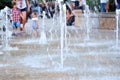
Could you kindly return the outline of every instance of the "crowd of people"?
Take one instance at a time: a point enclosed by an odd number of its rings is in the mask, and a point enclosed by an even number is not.
[[[70,26],[72,25],[75,20],[75,13],[84,13],[84,12],[86,5],[86,0],[77,0],[74,2],[66,5],[66,15],[67,25]]]
[[[73,24],[75,20],[75,13],[84,13],[86,8],[87,8],[88,5],[86,4],[86,0],[75,0],[75,1],[71,3],[66,5],[66,19],[67,23],[65,23],[69,26]],[[101,13],[105,13],[109,11],[109,0],[100,0],[100,11]],[[116,9],[120,9],[120,0],[114,0],[116,7]]]
[[[25,25],[27,21],[28,17],[32,19],[32,25],[33,31],[32,35],[35,37],[36,37],[38,32],[37,33],[38,26],[39,28],[38,21],[38,17],[41,17],[42,19],[42,15],[43,11],[44,11],[47,18],[53,18],[53,17],[55,13],[55,10],[59,15],[59,7],[58,5],[54,5],[56,4],[51,2],[41,3],[37,2],[37,0],[31,0],[30,2],[27,0],[12,0],[12,4],[11,15],[12,13],[11,18],[13,29],[13,34],[12,34],[13,36],[17,34],[15,32],[17,28],[17,32],[18,34],[22,32],[25,32]]]
[[[100,0],[101,5],[100,3],[101,7],[101,12],[108,12],[109,8],[109,0]],[[116,8],[116,9],[120,9],[120,0],[114,0]]]

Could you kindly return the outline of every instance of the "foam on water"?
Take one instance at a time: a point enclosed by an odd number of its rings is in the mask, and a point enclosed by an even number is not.
[[[113,46],[109,49],[113,50],[120,51],[120,46]]]
[[[36,43],[40,40],[37,39],[29,39],[25,40],[19,43],[26,44]]]
[[[101,77],[97,76],[96,77],[94,76],[88,75],[90,76],[80,76],[80,78],[78,79],[76,80],[115,80],[119,80],[120,78],[119,76],[109,76],[111,75],[105,76],[99,76]],[[77,79],[68,79],[71,80],[75,80]],[[63,78],[62,80],[64,80]]]
[[[0,45],[0,48],[2,48],[2,45]]]
[[[93,47],[98,46],[111,45],[115,43],[112,41],[103,41],[101,42],[89,42],[81,43],[73,44],[69,44],[69,45],[74,46],[78,46],[87,47],[85,46]]]
[[[104,66],[100,65],[97,65],[90,67],[86,69],[85,70],[85,71],[98,72],[99,73],[100,72],[104,72],[108,71],[108,72],[112,71],[113,67],[119,70],[119,68],[115,66]],[[84,71],[84,68],[83,69]]]
[[[2,52],[0,52],[0,55],[5,54]]]
[[[41,44],[47,44],[47,40],[46,35],[44,31],[43,32],[42,30],[41,35],[39,42]]]
[[[59,72],[64,72],[73,71],[77,70],[73,67],[69,67],[63,66],[64,67],[60,66],[57,67],[58,66],[56,66],[54,67],[53,67],[49,69],[47,69],[47,71],[52,72],[56,71]]]
[[[8,46],[4,48],[1,50],[5,51],[9,51],[16,50],[20,50],[16,47],[12,47]]]
[[[0,62],[0,67],[5,67],[10,65],[8,64],[1,64]]]
[[[41,55],[42,56],[38,55],[31,56],[30,55],[25,57],[21,60],[18,61],[23,64],[25,66],[27,66],[35,68],[47,68],[51,65],[43,63],[47,60],[47,59],[48,58]]]
[[[31,39],[27,39],[20,42],[16,42],[18,43],[21,44],[31,44],[35,43],[39,44],[37,43],[43,44],[47,44],[47,41],[46,36],[44,32],[41,32],[42,37],[41,35],[40,39],[36,38]],[[53,40],[51,41],[58,41],[55,39]],[[48,41],[50,41],[49,39]]]
[[[28,67],[37,68],[42,68],[47,70],[48,71],[65,71],[74,70],[76,69],[72,67],[68,67],[64,66],[64,68],[62,68],[60,63],[54,61],[54,63],[51,62],[48,56],[40,55],[29,55],[17,61],[20,63],[24,66]],[[53,55],[50,57],[54,58],[58,58],[60,56],[58,55]]]

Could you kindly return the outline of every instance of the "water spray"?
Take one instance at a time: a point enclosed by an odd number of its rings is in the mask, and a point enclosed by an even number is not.
[[[60,11],[60,23],[61,27],[60,25],[61,29],[61,43],[60,41],[61,47],[61,67],[63,70],[64,60],[63,62],[64,58],[63,60],[63,54],[64,42],[64,24],[62,22],[63,18],[62,11],[62,1],[64,0],[58,0]],[[63,24],[63,25],[62,26],[62,24]]]
[[[120,9],[117,9],[116,12],[116,32],[115,30],[116,34],[116,48],[118,48],[119,42],[119,21],[120,13]]]
[[[41,36],[39,42],[41,44],[46,44],[47,42],[47,40],[45,32],[45,12],[43,10],[43,26],[42,24],[43,28],[42,26]]]
[[[87,5],[85,6],[84,15],[86,19],[86,24],[87,32],[86,36],[87,35],[86,39],[87,41],[90,40],[90,32],[89,19],[89,15],[90,11],[89,10],[89,6]]]

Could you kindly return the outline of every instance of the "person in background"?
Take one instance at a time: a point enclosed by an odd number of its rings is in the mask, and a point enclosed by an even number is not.
[[[84,13],[84,12],[86,5],[86,0],[76,0],[75,3],[74,9],[75,13],[77,12],[78,13]],[[76,11],[76,10],[77,10],[78,11]]]
[[[70,17],[71,13],[71,11],[67,5],[66,8],[66,20],[68,21]]]
[[[67,4],[66,7],[66,20],[67,24],[66,22],[67,26],[71,26],[74,22],[75,21],[75,17],[70,8],[72,6],[69,7]]]
[[[12,0],[12,2],[16,2],[18,10],[19,9],[20,9],[22,17],[21,18],[21,29],[23,32],[25,28],[25,24],[27,20],[27,11],[29,14],[30,10],[30,5],[28,0]]]
[[[101,10],[101,12],[108,12],[109,6],[109,0],[100,0]]]
[[[20,16],[22,16],[20,13],[20,11],[17,7],[17,6],[15,2],[13,3],[12,4],[13,7],[11,11],[12,13],[11,17],[13,29],[13,35],[12,33],[13,36],[16,35],[15,32],[16,27],[17,29],[17,31],[20,32]]]
[[[120,9],[120,0],[115,0],[116,9]]]
[[[39,5],[37,0],[32,0],[31,3],[31,8],[33,12],[36,11],[38,16],[42,15],[41,14],[41,7]]]
[[[79,2],[80,1],[75,1],[74,8],[75,9],[77,10],[80,9]]]
[[[55,5],[52,3],[50,3],[49,7],[49,11],[50,13],[52,19],[55,12]]]
[[[39,24],[38,26],[38,20],[36,12],[32,12],[32,29],[33,27],[32,37],[37,37],[38,35],[38,28]]]
[[[79,0],[79,9],[83,10],[81,11],[85,10],[86,2],[86,0]]]
[[[48,19],[50,19],[49,11],[48,7],[49,9],[48,3],[42,3],[41,7],[42,9],[42,14],[44,10],[45,12],[45,14]]]
[[[46,16],[49,20],[50,17],[50,15],[49,8],[50,6],[48,2],[46,2],[45,5],[45,10]]]

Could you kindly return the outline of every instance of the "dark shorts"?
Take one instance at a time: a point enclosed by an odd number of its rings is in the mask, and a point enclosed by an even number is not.
[[[20,9],[21,12],[27,11],[27,6],[26,8]]]
[[[116,9],[120,9],[120,5],[119,3],[116,7]]]
[[[27,7],[19,10],[22,12],[26,11],[26,23],[28,18],[27,16],[28,14]]]

